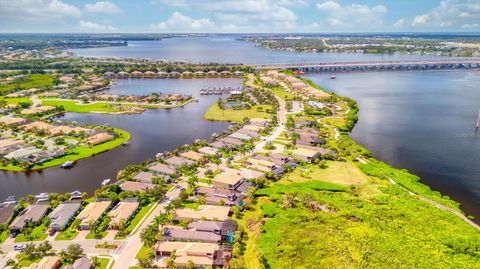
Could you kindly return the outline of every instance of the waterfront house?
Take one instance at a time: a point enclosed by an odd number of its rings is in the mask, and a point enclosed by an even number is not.
[[[158,73],[157,71],[157,77],[161,78],[165,78],[168,77],[168,73],[163,71],[159,71]]]
[[[218,72],[213,70],[208,72],[207,71],[207,75],[210,77],[214,77],[218,76]]]
[[[262,127],[255,125],[249,124],[244,126],[241,128],[248,130],[249,130],[257,132],[261,132],[259,131],[263,128]]]
[[[129,75],[127,72],[121,71],[122,72],[118,72],[115,77],[119,79],[126,79],[130,76]]]
[[[189,208],[180,208],[175,210],[174,216],[175,220],[183,220],[187,221],[192,220],[203,220],[201,219],[223,221],[229,218],[230,211],[230,207],[224,206],[204,205],[200,205],[197,210]]]
[[[11,115],[8,115],[0,117],[0,125],[13,126],[18,126],[27,123],[28,120],[23,118],[10,116]]]
[[[113,135],[106,132],[101,132],[87,138],[85,141],[86,144],[93,146],[109,141],[113,139],[114,139],[114,137]]]
[[[195,77],[201,77],[205,76],[205,73],[202,71],[197,71],[194,73]]]
[[[156,72],[150,71],[146,71],[145,73],[144,71],[143,77],[146,78],[154,78],[156,74],[154,73]]]
[[[30,266],[29,269],[55,269],[59,268],[61,263],[60,258],[61,257],[55,256],[46,256],[42,258],[38,264],[35,263]]]
[[[257,131],[241,128],[236,131],[236,133],[238,133],[245,134],[253,138],[255,138],[259,137],[258,131]]]
[[[211,243],[215,243],[217,244],[221,242],[221,236],[215,233],[206,231],[198,231],[194,229],[190,229],[186,230],[181,227],[167,227],[163,229],[162,237],[163,241],[179,241],[194,242]]]
[[[245,143],[240,140],[232,137],[227,137],[229,136],[219,139],[218,141],[222,142],[232,147],[236,147],[242,145],[243,143]]]
[[[153,184],[140,182],[128,181],[124,181],[119,185],[122,190],[124,191],[141,192],[153,189],[158,185]]]
[[[91,130],[86,128],[80,127],[72,127],[64,125],[60,125],[62,126],[57,126],[49,130],[49,133],[54,136],[65,135],[74,134],[78,134],[83,133],[88,134],[92,131]]]
[[[176,174],[175,168],[173,168],[165,164],[161,163],[155,163],[150,165],[149,164],[148,169],[152,172],[158,174],[162,174],[166,175],[171,176]]]
[[[22,140],[16,139],[2,139],[4,140],[0,140],[0,156],[3,156],[22,148],[26,148],[31,146]]]
[[[152,179],[155,177],[153,173],[147,172],[143,172],[143,171],[137,174],[133,177],[133,180],[140,182],[147,183],[152,183]]]
[[[155,248],[155,253],[158,259],[165,260],[170,257],[171,257],[172,253],[175,253],[175,258],[173,262],[178,266],[186,266],[191,260],[196,266],[203,267],[212,267],[216,265],[215,260],[220,247],[218,244],[210,243],[182,242],[158,242]],[[161,264],[160,267],[166,267],[165,264]]]
[[[20,112],[23,115],[33,115],[47,112],[51,111],[56,110],[56,107],[52,106],[39,106],[37,107],[36,107],[24,109]]]
[[[252,139],[252,137],[246,134],[239,132],[235,132],[231,134],[227,137],[230,137],[236,139],[244,140],[248,140]]]
[[[49,214],[50,223],[49,228],[52,230],[57,231],[61,231],[65,229],[73,218],[76,213],[77,213],[81,206],[81,203],[63,203],[59,205]]]
[[[139,71],[134,71],[130,73],[130,77],[133,78],[141,78],[143,75],[143,73]]]
[[[200,153],[191,150],[189,151],[183,152],[179,155],[182,157],[193,161],[198,162],[202,161],[204,158],[204,156]]]
[[[229,71],[224,71],[220,72],[220,75],[223,77],[228,77],[232,75],[233,74]]]
[[[173,71],[169,73],[169,77],[172,78],[176,78],[180,77],[181,74],[179,72]]]
[[[21,126],[20,128],[27,131],[32,131],[36,130],[48,132],[50,130],[56,127],[54,125],[40,121],[35,121]]]
[[[108,215],[110,219],[109,227],[113,229],[118,229],[123,221],[123,223],[125,223],[132,217],[137,210],[139,206],[139,201],[135,198],[127,198],[120,202],[110,211]]]
[[[249,124],[254,125],[261,127],[265,127],[269,124],[271,120],[269,119],[257,118],[253,118],[249,120]]]
[[[9,206],[7,207],[0,207],[0,225],[7,225],[11,220],[13,216],[14,210],[14,208]]]
[[[173,156],[169,158],[164,160],[166,164],[176,167],[179,167],[185,165],[190,165],[194,164],[194,162],[190,160],[181,157],[175,156]]]
[[[92,269],[92,262],[89,258],[85,257],[82,257],[78,259],[71,265],[66,266],[65,269]]]
[[[237,174],[222,172],[214,177],[212,181],[214,186],[218,188],[220,188],[232,190],[236,189],[243,181],[243,177],[241,175]]]
[[[216,155],[218,153],[218,149],[216,149],[211,147],[205,146],[207,147],[203,147],[197,150],[199,151],[199,152],[206,155]]]
[[[105,72],[104,75],[105,78],[110,79],[114,79],[115,77],[115,73],[111,72]]]
[[[317,158],[321,156],[320,152],[311,149],[303,148],[296,148],[292,153],[292,157],[295,159],[306,162],[311,163]]]
[[[81,221],[80,222],[79,229],[83,230],[87,230],[89,229],[91,224],[97,222],[102,216],[110,207],[111,205],[111,201],[107,200],[96,200],[96,201],[89,203],[80,213],[76,218],[76,219]]]
[[[41,222],[47,211],[49,207],[49,204],[33,204],[35,205],[30,205],[17,216],[15,220],[10,224],[9,228],[12,233],[16,233],[21,232],[25,228],[28,223],[32,223],[33,225],[37,225]]]
[[[224,148],[228,146],[223,142],[221,141],[215,141],[211,143],[210,142],[209,146],[218,150]]]
[[[193,76],[193,73],[189,71],[185,71],[181,73],[181,76],[184,78],[189,78]]]
[[[233,75],[237,77],[240,77],[244,75],[245,74],[241,71],[237,71],[233,72]]]

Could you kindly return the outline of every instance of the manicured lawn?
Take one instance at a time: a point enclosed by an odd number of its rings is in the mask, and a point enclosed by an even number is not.
[[[143,207],[142,207],[130,222],[125,231],[127,235],[131,233],[140,222],[143,218],[148,212],[155,204],[156,203],[152,203],[148,205]],[[126,238],[126,236],[115,236],[115,239],[122,239]]]
[[[8,231],[6,230],[0,233],[0,243],[3,243],[8,237]]]
[[[74,230],[69,227],[68,229],[64,231],[59,233],[55,238],[56,242],[58,240],[71,240],[75,238],[78,234],[78,231]]]
[[[144,245],[142,245],[141,249],[140,249],[135,258],[138,259],[140,259],[142,257],[148,257],[150,252],[151,252],[151,249],[147,247]]]
[[[24,267],[28,267],[32,264],[34,263],[38,263],[42,258],[38,258],[33,260],[28,259],[27,255],[23,254],[19,254],[15,257],[18,259],[18,264],[20,268]]]
[[[94,267],[94,269],[107,269],[108,263],[109,263],[109,259],[105,258],[98,258],[99,264],[98,266]]]
[[[95,234],[90,232],[90,233],[87,234],[85,238],[88,239],[100,239],[104,238],[107,234],[107,232],[103,231],[105,232],[100,232],[101,237],[99,238],[95,238]]]
[[[85,113],[98,112],[109,113],[113,113],[120,112],[113,103],[101,103],[103,102],[84,104],[79,104],[75,101],[64,100],[60,100],[42,99],[42,105],[61,106],[68,112]]]
[[[42,241],[47,238],[46,229],[47,229],[43,224],[36,227],[32,230],[31,237],[32,240],[28,240],[23,233],[21,233],[16,237],[14,242],[18,242],[37,241]]]
[[[115,129],[115,133],[117,134],[117,138],[113,140],[92,147],[84,146],[80,146],[76,147],[67,154],[59,158],[53,159],[38,165],[33,166],[30,170],[36,170],[43,169],[55,166],[59,166],[66,161],[74,161],[93,156],[104,152],[110,150],[119,146],[124,142],[130,140],[130,133],[120,129]],[[0,166],[0,170],[25,171],[22,167],[9,164],[6,166]]]
[[[203,117],[208,120],[224,121],[241,122],[246,118],[269,118],[270,114],[265,111],[272,108],[270,105],[257,105],[248,110],[236,110],[230,109],[222,110],[216,102],[208,110]],[[257,111],[257,107],[262,107],[264,111]]]
[[[315,165],[307,165],[304,169],[303,167],[299,167],[292,172],[281,179],[281,183],[293,183],[303,182],[311,180],[319,180],[334,183],[348,185],[356,185],[365,183],[368,179],[366,175],[360,171],[357,167],[353,162],[349,162],[327,161],[327,169],[322,169]]]
[[[29,74],[22,78],[17,79],[11,83],[5,84],[0,84],[0,94],[6,94],[18,90],[22,90],[34,88],[39,88],[51,86],[54,84],[54,77],[50,74]]]
[[[293,100],[295,96],[292,94],[284,90],[283,89],[281,86],[277,86],[277,87],[268,88],[268,89],[280,98],[284,100]]]
[[[4,100],[8,103],[6,104],[12,104],[17,105],[19,103],[27,103],[32,104],[32,101],[27,97],[10,98],[0,97],[0,100]]]

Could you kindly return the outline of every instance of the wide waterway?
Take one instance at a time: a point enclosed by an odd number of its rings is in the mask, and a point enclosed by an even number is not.
[[[480,218],[480,133],[476,132],[473,124],[476,120],[480,106],[480,71],[432,71],[430,72],[393,72],[371,73],[338,73],[335,80],[330,79],[330,74],[309,74],[305,77],[340,95],[347,96],[356,100],[360,106],[359,120],[352,133],[352,138],[373,152],[375,157],[399,168],[405,168],[422,178],[422,182],[460,202],[467,213]]]
[[[239,36],[237,35],[178,38],[169,38],[158,41],[136,41],[128,42],[128,46],[120,46],[97,48],[74,49],[70,50],[78,56],[93,57],[122,57],[158,59],[163,59],[171,61],[180,60],[196,63],[200,62],[237,63],[249,64],[284,63],[297,63],[331,61],[351,61],[374,60],[391,60],[432,58],[432,56],[410,55],[404,55],[400,54],[394,55],[367,54],[359,53],[325,53],[282,51],[272,50],[258,47],[252,42],[238,40]]]
[[[182,108],[148,110],[142,114],[130,115],[89,114],[81,113],[67,113],[61,120],[73,121],[99,125],[105,124],[127,130],[132,136],[130,146],[117,148],[97,156],[81,160],[73,169],[67,170],[57,167],[29,173],[18,173],[7,171],[0,171],[0,200],[10,195],[21,196],[43,192],[70,192],[74,190],[85,191],[91,193],[100,186],[103,179],[110,178],[114,179],[118,171],[130,164],[139,163],[149,158],[153,158],[159,152],[173,149],[180,145],[188,144],[197,139],[209,139],[213,133],[226,130],[229,123],[205,121],[203,115],[212,103],[217,102],[218,96],[199,96],[199,90],[203,87],[213,87],[228,86],[237,87],[242,86],[242,79],[186,79],[182,80],[166,79],[140,79],[138,80],[118,80],[108,92],[114,94],[136,94],[140,95],[152,92],[192,94],[199,102],[192,102]]]

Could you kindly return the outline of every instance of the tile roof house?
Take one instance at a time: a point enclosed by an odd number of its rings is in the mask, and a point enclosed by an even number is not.
[[[25,124],[28,120],[23,118],[15,117],[8,115],[0,117],[0,125],[15,126],[22,125],[20,124]]]
[[[181,157],[175,156],[173,156],[169,158],[164,160],[166,164],[171,165],[175,167],[179,167],[185,165],[189,165],[194,164],[194,162],[190,160]]]
[[[219,141],[227,144],[231,146],[239,146],[243,144],[244,143],[240,140],[232,137],[227,137],[229,136],[222,138],[217,141]]]
[[[33,204],[35,205],[30,205],[18,216],[16,218],[10,225],[9,227],[11,232],[21,232],[27,224],[28,223],[30,223],[39,224],[46,213],[50,205],[46,204]]]
[[[212,181],[214,186],[220,188],[222,188],[232,190],[236,189],[243,181],[243,177],[241,175],[237,174],[222,172],[214,177]]]
[[[242,201],[245,197],[244,195],[239,192],[231,190],[206,187],[200,186],[202,187],[197,187],[194,191],[194,195],[205,195],[205,201],[207,205],[217,205],[234,206],[241,205]]]
[[[155,248],[155,253],[157,257],[170,257],[173,252],[175,253],[175,258],[174,263],[179,266],[183,266],[187,265],[190,260],[197,266],[213,266],[216,256],[216,252],[220,249],[219,245],[212,243],[205,243],[183,242],[159,242]]]
[[[199,151],[199,152],[206,155],[216,155],[218,153],[218,149],[217,149],[210,147],[203,147],[197,150]]]
[[[129,199],[127,198],[117,204],[108,214],[111,220],[109,226],[114,229],[118,228],[122,221],[127,222],[133,215],[137,210],[139,206],[139,201],[135,198],[131,198]]]
[[[142,171],[134,176],[133,179],[136,181],[146,183],[152,183],[152,179],[156,176],[155,175],[149,172],[144,172]]]
[[[212,232],[204,231],[198,231],[194,229],[184,229],[181,227],[166,227],[163,231],[162,237],[163,241],[185,241],[192,242],[215,243],[221,243],[221,235]]]
[[[227,240],[227,236],[233,235],[237,228],[237,223],[233,220],[227,220],[225,221],[201,221],[191,222],[188,226],[189,229],[192,229],[198,231],[211,232],[217,234],[219,234],[222,238],[221,237],[222,242]]]
[[[189,150],[191,151],[188,151],[180,153],[180,156],[184,158],[198,162],[202,160],[203,160],[204,157],[203,154],[193,151]]]
[[[176,173],[175,168],[173,168],[165,164],[161,163],[155,163],[149,166],[148,167],[149,170],[154,173],[158,173],[168,175],[173,175]]]
[[[100,132],[102,133],[98,133],[89,137],[85,140],[85,143],[91,145],[97,145],[111,140],[115,138],[114,137],[113,135],[106,132]]]
[[[228,219],[230,212],[230,207],[223,206],[205,205],[200,205],[197,210],[189,208],[184,208],[176,209],[173,217],[177,220],[198,220],[202,219],[211,220],[217,220],[222,221]]]
[[[317,151],[305,148],[298,148],[294,150],[293,149],[292,156],[295,160],[296,159],[310,163],[312,162],[321,155],[319,151],[318,153]]]
[[[110,207],[111,205],[111,201],[107,200],[98,200],[88,204],[80,213],[76,218],[77,219],[81,221],[80,224],[79,228],[82,230],[87,230],[89,229],[91,224],[97,222],[102,216]]]
[[[66,266],[65,269],[89,269],[93,268],[92,263],[90,259],[86,257],[83,257],[78,259],[71,265]]]
[[[60,267],[60,258],[57,256],[46,256],[45,258],[44,256],[38,264],[35,264],[35,263],[30,266],[29,269],[56,269]]]
[[[154,184],[140,182],[128,181],[124,181],[119,185],[122,190],[125,191],[140,192],[153,189],[157,186]]]
[[[63,203],[59,205],[49,214],[50,223],[49,228],[56,231],[61,231],[65,229],[73,218],[76,212],[80,209],[81,205],[80,203]]]
[[[12,218],[13,217],[14,209],[13,207],[0,207],[0,224],[8,224]]]

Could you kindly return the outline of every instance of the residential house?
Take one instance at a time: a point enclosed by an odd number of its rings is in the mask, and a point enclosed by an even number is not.
[[[216,155],[218,153],[218,149],[216,149],[211,147],[205,146],[207,147],[203,147],[197,150],[199,151],[199,152],[205,155]]]
[[[81,221],[80,224],[79,228],[82,230],[87,230],[89,229],[91,224],[97,222],[102,216],[110,207],[111,205],[111,201],[107,200],[96,200],[96,201],[89,203],[80,213],[76,218],[77,219]]]
[[[173,217],[177,220],[200,220],[202,219],[223,221],[228,219],[230,212],[230,207],[224,206],[204,205],[200,205],[197,210],[189,208],[184,208],[176,209]]]
[[[10,116],[11,115],[8,115],[0,117],[0,125],[13,126],[18,126],[27,123],[28,120],[23,118]]]
[[[38,264],[35,263],[30,266],[29,269],[55,269],[59,268],[61,263],[60,258],[61,257],[55,256],[46,256],[42,258]]]
[[[71,265],[66,266],[65,269],[92,269],[93,267],[92,262],[89,258],[85,257],[83,257],[78,259]]]
[[[139,206],[139,201],[135,198],[127,198],[120,202],[109,212],[108,216],[109,216],[111,221],[110,222],[109,227],[115,229],[119,228],[122,223],[126,223],[134,214],[137,210]]]
[[[236,147],[241,145],[244,143],[240,140],[232,137],[225,137],[218,140],[218,141],[222,142],[232,147]]]
[[[161,163],[155,163],[147,167],[152,172],[156,174],[162,174],[170,176],[172,176],[176,174],[176,172],[175,168],[173,168],[165,164]]]
[[[196,188],[194,192],[195,195],[202,195],[205,197],[205,201],[207,205],[216,205],[235,206],[242,205],[242,202],[245,197],[242,193],[232,190],[217,188],[205,187],[201,186]]]
[[[59,205],[49,214],[50,223],[49,228],[52,230],[57,231],[61,231],[65,229],[73,218],[74,216],[79,210],[81,206],[81,203],[63,203]]]
[[[142,171],[134,176],[133,179],[134,180],[138,182],[148,183],[152,183],[152,179],[156,176],[152,173],[148,172],[144,172]]]
[[[212,267],[216,265],[215,260],[218,256],[217,252],[220,250],[220,246],[218,244],[210,243],[182,242],[159,242],[155,247],[155,253],[158,258],[169,258],[175,252],[175,256],[174,263],[178,266],[186,266],[189,262],[193,262],[197,266],[204,267],[208,266]]]
[[[271,120],[270,119],[256,118],[252,118],[249,120],[249,124],[254,125],[261,127],[265,127],[269,124]]]
[[[9,228],[12,233],[16,233],[20,232],[25,228],[28,223],[32,223],[35,225],[41,224],[40,223],[48,210],[49,206],[48,204],[35,204],[27,206],[27,208],[10,224]]]
[[[13,216],[14,210],[14,208],[9,206],[10,207],[0,207],[0,224],[8,224],[11,220]]]
[[[250,140],[253,138],[247,134],[246,134],[239,132],[235,132],[231,134],[227,137],[235,138],[233,139],[246,140]]]
[[[243,182],[243,178],[241,175],[237,174],[222,172],[214,177],[212,181],[214,186],[218,188],[228,189],[230,190],[234,190]]]
[[[225,148],[229,146],[225,143],[221,141],[215,141],[211,143],[210,142],[209,146],[218,150],[219,149]]]
[[[311,163],[317,158],[321,156],[320,152],[313,150],[305,148],[296,148],[292,153],[293,158],[296,159],[306,162]]]
[[[113,139],[114,139],[114,137],[113,135],[106,132],[101,132],[87,138],[85,141],[85,143],[93,146],[109,141]]]
[[[215,243],[217,244],[221,242],[221,236],[215,233],[207,231],[198,231],[194,229],[183,229],[183,227],[166,227],[163,231],[162,237],[163,241],[181,241],[194,242],[211,243]]]
[[[217,234],[221,236],[221,241],[227,241],[232,244],[233,240],[233,236],[237,228],[237,223],[233,220],[227,220],[225,221],[201,221],[191,222],[188,226],[188,228],[198,231],[209,232]]]
[[[153,184],[140,182],[128,181],[124,181],[119,185],[122,190],[124,191],[141,192],[153,189],[158,185]]]
[[[203,154],[190,150],[190,151],[183,152],[179,155],[182,157],[193,161],[198,162],[202,161],[204,158]]]
[[[177,167],[179,167],[185,165],[190,165],[194,164],[194,162],[190,160],[181,157],[175,156],[173,156],[169,158],[164,160],[165,163],[172,166]]]
[[[273,162],[269,160],[252,158],[248,158],[250,159],[245,160],[245,163],[254,169],[265,172],[269,172],[273,171],[276,167],[276,164]]]

